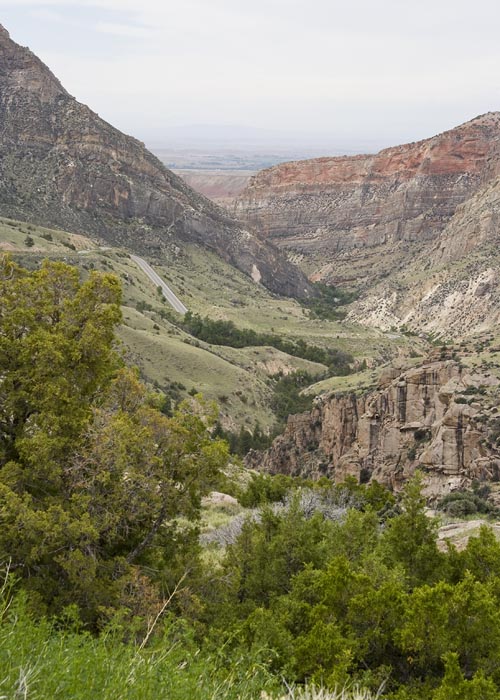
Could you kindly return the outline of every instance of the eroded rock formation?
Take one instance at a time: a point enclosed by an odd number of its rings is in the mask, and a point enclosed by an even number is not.
[[[477,190],[499,172],[500,113],[489,113],[431,139],[387,149],[375,155],[323,158],[282,164],[257,173],[237,199],[234,207],[238,215],[296,254],[311,257],[316,265],[315,278],[339,281],[348,274],[349,251],[356,269],[356,250],[436,239],[460,204],[471,197]],[[360,266],[358,284],[369,277],[369,271]]]
[[[500,179],[496,179],[483,187],[459,207],[437,239],[395,266],[391,274],[368,290],[351,310],[349,319],[388,330],[392,326],[404,325],[415,331],[431,332],[447,338],[481,333],[494,329],[500,322]]]
[[[494,392],[499,379],[466,369],[454,360],[430,362],[420,367],[406,370],[388,369],[381,374],[378,390],[362,395],[331,395],[319,398],[311,412],[290,416],[285,431],[265,453],[251,452],[247,459],[248,465],[270,472],[319,478],[324,475],[341,482],[350,474],[363,482],[374,478],[396,491],[417,467],[425,472],[428,495],[438,495],[463,486],[469,486],[474,479],[498,480],[500,476],[500,450],[490,442],[490,423],[496,421],[496,406],[484,396],[487,387]],[[473,398],[477,389],[482,401]]]
[[[232,219],[228,213],[195,192],[170,171],[137,140],[121,133],[71,96],[43,63],[27,49],[13,42],[4,28],[0,26],[0,202],[2,215],[100,237],[115,244],[124,244],[140,252],[163,255],[171,242],[186,241],[197,243],[211,249],[250,276],[256,267],[263,284],[274,292],[294,296],[307,296],[311,290],[303,274],[272,246],[261,240]]]

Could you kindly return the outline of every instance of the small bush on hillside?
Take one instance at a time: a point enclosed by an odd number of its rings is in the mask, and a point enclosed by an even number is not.
[[[479,514],[494,515],[498,515],[498,509],[484,497],[478,493],[471,491],[456,491],[447,495],[439,502],[437,508],[445,512],[449,515],[456,517],[461,517],[477,513]]]

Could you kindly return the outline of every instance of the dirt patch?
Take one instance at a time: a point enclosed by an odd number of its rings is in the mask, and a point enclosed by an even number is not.
[[[484,520],[473,520],[450,524],[445,525],[438,529],[438,546],[441,551],[446,551],[446,544],[449,540],[459,551],[465,549],[470,538],[478,535],[481,527],[485,525],[491,528],[494,532],[496,537],[500,540],[500,523],[494,523]]]

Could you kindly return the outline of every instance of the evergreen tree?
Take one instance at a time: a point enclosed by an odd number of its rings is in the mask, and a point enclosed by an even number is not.
[[[57,612],[76,603],[83,618],[93,625],[120,609],[139,614],[158,603],[160,586],[170,584],[196,546],[196,529],[188,525],[198,518],[201,498],[227,460],[227,443],[212,439],[209,430],[216,417],[214,410],[194,400],[182,404],[171,418],[162,414],[156,396],[150,395],[132,370],[119,369],[120,363],[113,349],[114,329],[120,318],[120,287],[115,277],[94,273],[81,284],[77,270],[61,263],[45,262],[40,270],[29,272],[4,259],[0,280],[0,558],[11,562],[11,569],[31,592],[30,600],[42,610]],[[181,528],[177,523],[182,516],[188,524]]]

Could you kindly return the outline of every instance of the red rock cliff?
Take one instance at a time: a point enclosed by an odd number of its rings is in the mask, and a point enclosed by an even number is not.
[[[301,258],[313,277],[336,283],[348,281],[358,285],[371,280],[377,272],[386,272],[382,258],[390,251],[396,262],[405,260],[405,248],[412,244],[435,240],[451,218],[459,205],[473,196],[476,191],[500,173],[500,113],[489,113],[435,137],[419,142],[386,149],[377,154],[348,157],[323,158],[282,164],[258,173],[236,200],[234,210],[240,217]],[[365,253],[362,261],[360,250],[379,249]]]

